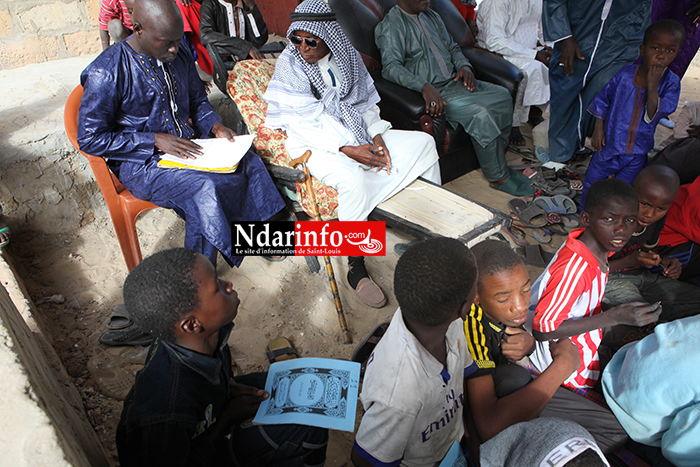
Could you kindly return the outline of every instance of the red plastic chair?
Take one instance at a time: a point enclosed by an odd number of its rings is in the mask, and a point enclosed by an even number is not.
[[[87,154],[80,150],[77,141],[78,115],[83,89],[79,84],[71,93],[66,103],[64,113],[64,123],[67,135],[74,148],[88,159],[94,175],[110,213],[114,227],[129,272],[141,262],[142,256],[135,223],[137,217],[142,211],[159,207],[149,202],[136,198],[128,191],[108,168],[105,159]]]

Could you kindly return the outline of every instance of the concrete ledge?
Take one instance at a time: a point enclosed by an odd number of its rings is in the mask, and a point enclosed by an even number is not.
[[[36,310],[23,292],[24,287],[16,278],[13,269],[4,257],[0,256],[0,357],[0,366],[3,370],[0,386],[0,406],[4,407],[0,415],[0,449],[3,465],[24,466],[34,465],[57,466],[110,466],[107,458],[93,429],[87,419],[80,396],[50,344],[46,340],[34,318]]]

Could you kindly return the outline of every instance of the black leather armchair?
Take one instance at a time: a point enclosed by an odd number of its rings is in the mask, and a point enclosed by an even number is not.
[[[396,4],[396,0],[329,0],[329,4],[337,16],[337,20],[353,45],[362,54],[363,59],[375,82],[376,87],[382,100],[379,104],[382,117],[393,124],[393,128],[426,131],[435,138],[439,154],[442,180],[445,183],[479,167],[471,140],[460,125],[456,130],[445,121],[444,117],[432,117],[425,112],[425,104],[421,94],[388,81],[381,77],[380,53],[374,41],[374,28],[383,18],[385,13]],[[486,51],[473,48],[474,40],[463,19],[450,0],[431,0],[431,6],[442,18],[448,30],[472,64],[477,79],[504,86],[514,97],[523,74],[517,68],[503,59]]]

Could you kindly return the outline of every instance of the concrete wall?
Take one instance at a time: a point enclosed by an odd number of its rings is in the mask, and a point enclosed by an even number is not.
[[[0,0],[0,69],[8,69],[45,61],[95,53],[101,50],[97,22],[100,5],[100,0]]]
[[[101,52],[97,22],[100,6],[100,0],[0,0],[0,70],[21,67],[29,64]],[[268,24],[270,31],[285,36],[289,23],[289,15],[297,4],[297,0],[259,0],[258,4]]]
[[[51,466],[84,466],[107,467],[109,463],[93,429],[87,419],[79,394],[52,348],[44,337],[35,319],[36,311],[23,292],[23,286],[16,281],[13,268],[0,256],[0,291],[0,366],[3,370],[0,380],[0,406],[4,407],[0,414],[0,440],[1,464],[19,467],[36,465]]]

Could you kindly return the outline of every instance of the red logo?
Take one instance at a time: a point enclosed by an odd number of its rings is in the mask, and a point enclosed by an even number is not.
[[[386,222],[362,221],[353,222],[347,221],[329,222],[301,221],[295,223],[295,255],[300,256],[386,256]]]

